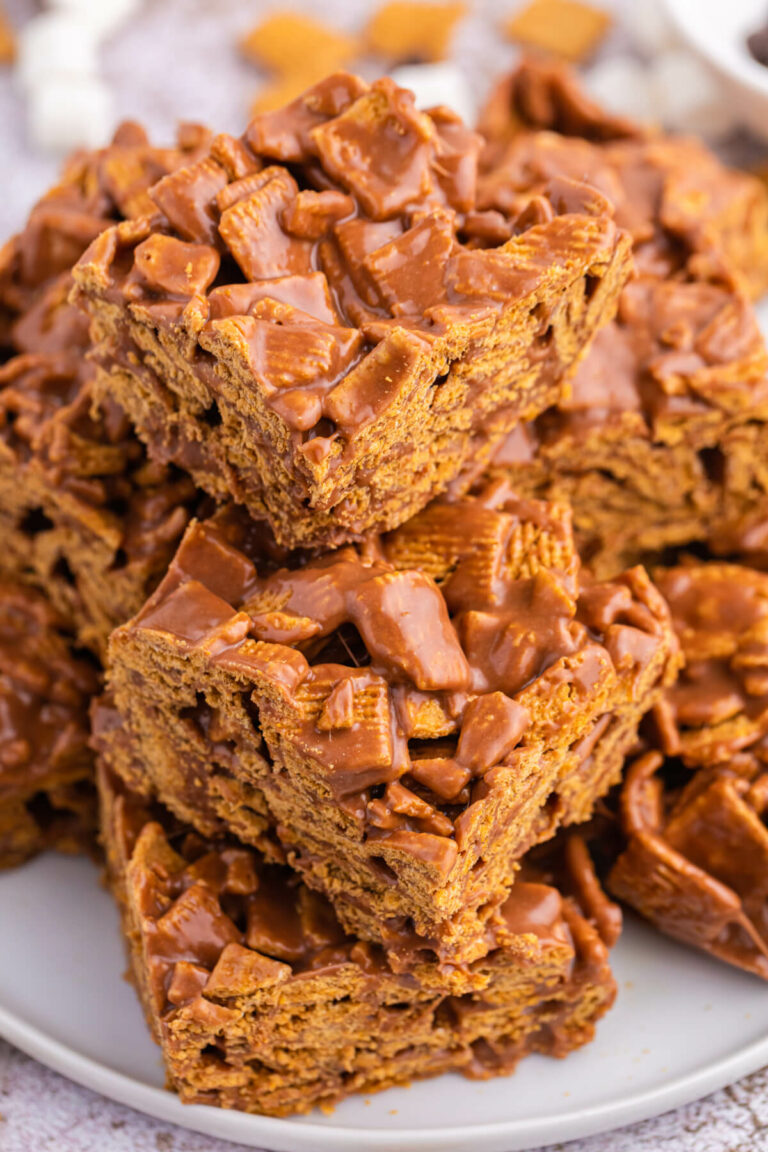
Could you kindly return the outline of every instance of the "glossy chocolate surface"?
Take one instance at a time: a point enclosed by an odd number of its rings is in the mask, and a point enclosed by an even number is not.
[[[12,537],[0,563],[0,569],[44,588],[90,646],[103,645],[108,629],[136,608],[154,579],[158,578],[188,520],[190,506],[197,498],[193,483],[172,469],[150,462],[122,411],[108,398],[94,406],[87,318],[68,300],[72,286],[70,267],[90,241],[117,219],[147,210],[146,190],[162,176],[195,155],[206,138],[201,128],[182,128],[177,148],[153,148],[138,125],[124,124],[108,147],[72,158],[60,180],[34,207],[24,229],[6,245],[0,258],[0,306],[9,322],[5,333],[11,355],[0,367],[0,478],[4,508],[3,526]],[[101,586],[99,605],[93,603],[94,568],[109,568],[119,587],[111,604],[107,587]]]
[[[335,796],[367,826],[369,836],[396,844],[448,871],[474,818],[473,803],[488,794],[495,766],[512,764],[528,744],[547,734],[546,690],[572,693],[574,705],[603,691],[617,673],[636,678],[665,651],[669,640],[665,607],[641,571],[628,573],[613,583],[582,587],[566,509],[519,498],[502,485],[457,503],[436,503],[394,533],[312,559],[294,557],[290,567],[244,520],[230,514],[191,527],[162,585],[130,628],[169,635],[183,647],[207,652],[213,664],[254,680],[262,706],[274,692],[296,712],[283,735],[319,763]]]
[[[497,214],[476,213],[477,156],[482,142],[444,107],[426,114],[415,110],[412,94],[383,78],[370,87],[351,75],[339,74],[321,82],[285,109],[257,116],[242,138],[215,137],[206,158],[161,180],[148,194],[160,213],[140,227],[113,231],[89,249],[80,279],[89,294],[95,291],[161,327],[185,333],[201,362],[236,340],[267,403],[316,454],[329,452],[337,434],[353,435],[382,412],[398,383],[456,324],[485,325],[510,300],[524,295],[547,265],[566,259],[588,225],[575,217],[610,216],[610,207],[579,185],[566,197],[542,188],[542,216],[504,220]],[[540,253],[518,251],[513,238],[526,227],[550,222]],[[607,249],[615,240],[615,228],[607,217],[597,228]],[[382,356],[388,362],[387,388],[382,387]],[[560,226],[551,223],[560,212],[565,215]]]
[[[657,571],[655,579],[668,600],[685,659],[681,675],[654,710],[648,738],[660,751],[650,751],[630,765],[621,798],[622,825],[628,844],[611,872],[610,888],[668,933],[768,979],[768,830],[765,819],[768,796],[768,674],[768,576],[743,567],[712,562]]]

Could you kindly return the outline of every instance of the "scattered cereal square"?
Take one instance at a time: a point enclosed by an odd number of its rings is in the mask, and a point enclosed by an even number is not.
[[[14,33],[4,8],[0,5],[0,63],[9,63],[14,60],[16,53],[16,43]]]
[[[298,75],[304,78],[304,88],[320,75],[335,71],[349,61],[356,51],[356,44],[353,38],[332,30],[322,23],[299,13],[283,12],[272,15],[246,33],[240,41],[241,51],[251,62],[291,78]]]
[[[452,35],[457,24],[465,14],[466,8],[463,3],[421,3],[416,0],[393,0],[379,9],[371,18],[365,36],[367,46],[370,51],[396,62],[433,62],[441,60],[448,54]]]
[[[612,22],[610,14],[601,9],[577,0],[533,0],[513,16],[506,24],[506,32],[510,38],[524,45],[577,62],[581,61],[591,56],[607,32]]]

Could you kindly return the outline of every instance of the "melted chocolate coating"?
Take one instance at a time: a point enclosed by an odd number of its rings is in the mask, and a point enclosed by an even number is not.
[[[444,108],[430,116],[415,110],[412,94],[384,78],[369,88],[354,77],[341,74],[322,82],[285,109],[256,117],[240,141],[217,137],[207,158],[161,180],[148,194],[165,218],[143,229],[119,230],[102,239],[84,258],[83,285],[89,264],[100,271],[107,300],[128,302],[163,325],[186,326],[204,350],[215,351],[219,334],[230,330],[235,317],[255,377],[266,390],[266,400],[294,430],[306,433],[321,421],[331,424],[322,437],[312,436],[313,452],[320,451],[319,439],[334,441],[334,428],[349,434],[372,419],[371,396],[360,380],[366,355],[396,328],[409,333],[413,347],[434,342],[459,320],[499,310],[503,299],[524,295],[533,271],[460,244],[465,215],[475,208],[476,163],[481,141]],[[580,186],[569,202],[544,199],[547,220],[558,214],[610,215],[610,206],[590,202],[590,192]],[[570,236],[551,231],[549,260],[564,257]],[[233,261],[248,283],[228,282]],[[508,240],[517,230],[513,221],[499,239]],[[377,387],[376,410],[380,412],[385,396]],[[475,218],[469,229],[477,237],[482,226]],[[237,147],[237,167],[229,155]]]
[[[88,703],[98,687],[98,677],[91,663],[75,655],[61,621],[40,594],[20,586],[0,581],[0,866],[15,864],[48,846],[71,850],[91,845],[95,830],[95,809],[92,785],[92,757],[88,747]]]
[[[175,821],[167,811],[128,792],[102,765],[99,784],[109,875],[122,912],[135,980],[167,1066],[170,1083],[185,1099],[281,1116],[339,1099],[349,1093],[453,1069],[477,1078],[511,1071],[530,1050],[562,1055],[591,1038],[595,1022],[613,1002],[616,988],[608,967],[606,946],[592,922],[594,899],[588,908],[559,890],[580,888],[590,865],[577,860],[575,874],[564,856],[555,856],[545,878],[537,869],[519,883],[498,915],[487,956],[463,969],[443,969],[404,939],[397,954],[348,935],[322,897],[307,889],[289,869],[267,864],[258,853],[232,841],[206,839]]]
[[[417,112],[411,94],[384,78],[371,86],[342,73],[321,82],[285,109],[256,117],[242,138],[215,137],[205,157],[163,178],[149,193],[155,214],[112,229],[95,240],[74,271],[79,301],[98,318],[99,389],[118,394],[156,458],[180,464],[215,498],[232,497],[257,517],[266,516],[282,543],[327,546],[396,525],[445,488],[480,442],[496,440],[522,415],[541,410],[559,390],[579,351],[609,313],[626,272],[627,237],[615,226],[607,197],[575,180],[554,179],[531,194],[514,213],[477,211],[477,160],[481,141],[445,109]],[[411,467],[417,478],[412,492],[399,485],[399,466]]]
[[[602,575],[690,541],[709,538],[718,553],[759,553],[766,517],[761,461],[768,408],[766,348],[747,295],[763,291],[768,231],[768,195],[756,177],[727,169],[701,143],[614,124],[586,101],[571,76],[558,67],[528,62],[512,75],[491,103],[486,128],[490,138],[482,157],[478,201],[484,209],[502,214],[519,211],[520,201],[561,173],[587,180],[614,203],[616,220],[631,233],[638,276],[623,289],[616,318],[601,331],[575,373],[570,394],[524,428],[518,425],[498,451],[490,472],[509,475],[522,491],[572,503],[582,556]]]
[[[500,484],[476,497],[435,503],[396,531],[322,555],[287,554],[250,520],[231,509],[189,529],[164,582],[134,621],[113,633],[109,678],[123,729],[96,720],[96,738],[108,761],[134,788],[154,789],[177,814],[207,834],[228,828],[260,848],[271,830],[309,883],[329,895],[349,930],[378,942],[412,938],[445,960],[486,950],[485,925],[514,882],[515,862],[531,844],[551,836],[559,825],[586,818],[596,797],[615,780],[643,713],[676,669],[677,656],[665,605],[640,569],[607,584],[582,583],[566,508],[522,499]]]
[[[768,980],[768,830],[765,819],[768,785],[766,741],[768,729],[768,576],[734,565],[708,563],[658,571],[657,582],[668,600],[686,661],[679,679],[655,708],[648,739],[662,750],[648,752],[630,766],[621,797],[622,827],[628,842],[610,874],[610,889],[668,933]]]
[[[633,665],[639,676],[665,641],[665,614],[659,599],[631,579],[579,591],[578,563],[565,510],[534,501],[523,501],[499,487],[479,498],[435,505],[363,551],[349,547],[301,563],[264,572],[262,556],[242,553],[244,522],[231,514],[190,529],[163,583],[131,627],[170,633],[191,644],[215,645],[215,658],[229,669],[262,670],[271,681],[306,701],[307,717],[296,736],[327,768],[329,783],[338,796],[363,800],[370,824],[383,836],[399,831],[453,835],[452,821],[433,806],[452,780],[459,798],[495,764],[507,760],[526,733],[530,718],[515,697],[557,665],[578,693],[588,693],[602,673],[606,649],[618,664]],[[431,731],[428,717],[457,742],[447,757],[412,760],[407,743]],[[442,780],[436,798],[425,785],[431,775]],[[543,538],[544,564],[530,544]],[[373,798],[366,790],[384,784],[384,796]]]
[[[0,489],[7,546],[0,561],[0,571],[42,587],[86,645],[103,650],[109,630],[133,612],[161,574],[188,520],[190,507],[199,501],[192,482],[168,467],[150,463],[123,413],[109,397],[94,405],[87,318],[68,300],[72,285],[70,267],[94,237],[119,218],[148,211],[147,189],[164,175],[194,156],[206,139],[204,131],[189,126],[181,129],[176,149],[153,148],[139,126],[125,124],[107,148],[77,156],[66,167],[60,182],[35,205],[23,230],[6,245],[0,257],[0,307],[8,319],[7,338],[12,356],[0,368]]]

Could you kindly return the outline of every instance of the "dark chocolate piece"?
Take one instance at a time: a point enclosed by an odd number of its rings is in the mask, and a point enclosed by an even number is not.
[[[656,580],[669,602],[686,661],[680,677],[654,709],[654,724],[649,736],[656,749],[648,752],[630,766],[621,795],[621,822],[627,844],[608,877],[611,890],[667,933],[768,980],[768,828],[765,821],[768,804],[768,576],[733,565],[706,563],[659,571]]]

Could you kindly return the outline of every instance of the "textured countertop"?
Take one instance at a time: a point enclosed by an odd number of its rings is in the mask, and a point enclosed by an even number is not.
[[[234,130],[246,120],[248,105],[260,85],[259,74],[238,59],[232,47],[238,33],[253,23],[267,6],[256,0],[146,0],[141,13],[103,49],[103,68],[114,93],[116,118],[132,117],[146,122],[156,140],[169,139],[177,118],[196,119]],[[0,1152],[225,1152],[234,1146],[158,1122],[76,1086],[0,1041]],[[768,1073],[768,1069],[701,1101],[648,1122],[566,1145],[571,1152],[768,1152]],[[3,196],[0,200],[0,237],[20,226],[31,203],[54,178],[60,161],[34,152],[25,138],[24,101],[8,69],[0,73],[0,154],[3,164]],[[480,97],[488,79],[513,63],[514,50],[493,33],[500,11],[512,8],[515,0],[476,0],[455,53]],[[349,0],[291,0],[290,7],[316,11],[338,27],[357,28],[371,4]],[[19,25],[37,10],[35,0],[5,0],[11,18]],[[168,44],[173,44],[174,69],[167,69]],[[614,32],[615,42],[626,46],[626,32]],[[642,3],[646,0],[623,0],[623,4]]]

